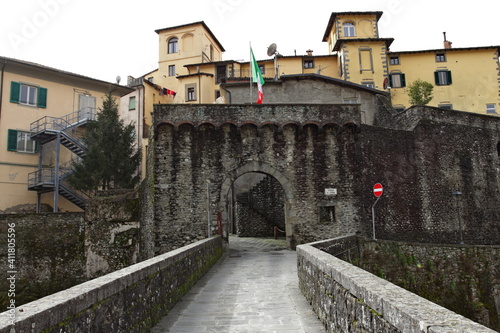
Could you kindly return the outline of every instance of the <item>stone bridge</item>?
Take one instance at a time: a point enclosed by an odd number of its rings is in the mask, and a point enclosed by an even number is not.
[[[453,333],[473,332],[478,333],[493,333],[494,331],[407,291],[331,255],[320,249],[350,247],[357,237],[353,236],[297,246],[297,251],[283,250],[278,246],[267,247],[266,252],[254,246],[250,251],[240,246],[228,249],[219,235],[202,240],[21,306],[9,310],[0,314],[0,333],[49,332],[76,332],[94,333],[125,332],[269,332],[276,331],[318,333],[328,332]],[[198,278],[208,272],[207,276],[197,283]]]

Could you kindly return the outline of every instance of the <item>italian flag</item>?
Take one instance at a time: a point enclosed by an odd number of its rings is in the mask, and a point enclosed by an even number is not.
[[[265,82],[263,78],[258,65],[256,61],[251,47],[250,46],[251,60],[252,81],[252,82],[256,82],[258,86],[258,98],[256,103],[261,105],[264,98],[262,86]]]

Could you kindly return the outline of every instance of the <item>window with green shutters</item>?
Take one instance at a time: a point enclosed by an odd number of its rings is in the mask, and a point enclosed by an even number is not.
[[[25,105],[42,108],[46,108],[47,102],[47,89],[40,87],[12,81],[11,83],[11,87],[10,102]]]
[[[406,87],[406,85],[405,74],[401,73],[393,73],[389,75],[389,86],[392,88],[399,88]]]
[[[447,70],[440,70],[435,72],[434,71],[435,80],[435,84],[441,86],[446,85],[450,85],[452,84],[452,80],[451,71]]]
[[[9,151],[27,153],[36,153],[38,150],[38,143],[30,139],[30,132],[14,130],[9,128],[8,133],[8,141],[7,150]]]
[[[18,131],[16,130],[9,129],[8,132],[8,151],[17,151],[17,135]]]

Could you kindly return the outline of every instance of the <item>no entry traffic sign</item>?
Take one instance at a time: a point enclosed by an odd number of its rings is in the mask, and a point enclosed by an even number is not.
[[[383,187],[380,183],[376,183],[373,188],[373,193],[375,197],[380,197],[383,193]]]

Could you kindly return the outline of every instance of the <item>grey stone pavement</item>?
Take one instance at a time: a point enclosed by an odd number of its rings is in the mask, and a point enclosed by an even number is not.
[[[218,333],[241,332],[255,333],[260,332],[293,333],[324,333],[325,329],[299,290],[297,271],[297,259],[295,251],[286,250],[286,244],[284,240],[230,237],[229,248],[221,259],[174,307],[150,332],[157,333],[163,332],[182,333],[214,332]]]

